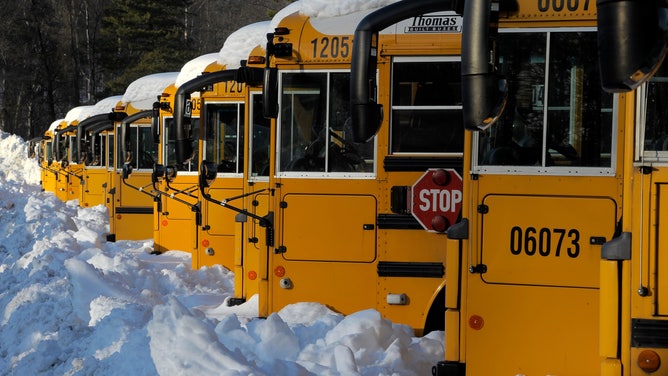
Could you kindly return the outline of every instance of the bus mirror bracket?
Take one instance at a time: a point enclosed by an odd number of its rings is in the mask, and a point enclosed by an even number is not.
[[[446,234],[449,239],[469,239],[469,224],[467,218],[463,218],[458,222],[449,227],[446,231]]]
[[[618,236],[603,244],[601,250],[601,258],[607,260],[631,260],[631,232],[624,232]]]

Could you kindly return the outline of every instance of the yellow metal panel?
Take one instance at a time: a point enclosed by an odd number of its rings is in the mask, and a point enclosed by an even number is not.
[[[66,167],[70,174],[70,177],[68,182],[67,193],[67,200],[81,200],[82,196],[82,187],[80,178],[83,174],[84,165],[80,164],[73,164]]]
[[[482,262],[488,267],[482,278],[489,283],[498,283],[599,288],[599,275],[600,245],[591,244],[592,239],[601,238],[609,241],[614,234],[616,218],[616,204],[612,199],[604,198],[542,196],[489,195],[484,200],[489,212],[483,215],[483,247]]]
[[[123,183],[120,178],[120,173],[116,173],[119,177],[116,187],[116,197],[120,206],[137,207],[141,206],[146,207],[153,205],[153,199],[146,194],[128,186]],[[142,187],[146,186],[150,187],[151,179],[151,172],[133,172],[126,181],[127,183],[137,187]]]
[[[331,309],[344,314],[350,314],[363,309],[373,308],[376,303],[376,292],[374,288],[360,288],[377,278],[375,264],[367,263],[311,262],[291,262],[287,264],[274,264],[274,269],[278,266],[285,266],[285,275],[280,278],[273,278],[271,282],[271,312],[276,312],[289,304],[300,302],[321,302],[325,304]],[[283,288],[281,281],[289,278],[291,284],[291,288]],[[323,281],[323,283],[316,283],[312,281]]]
[[[618,262],[614,261],[602,260],[600,266],[600,276],[601,280],[600,297],[600,339],[599,344],[601,356],[614,359],[617,355],[619,336],[619,319],[618,314],[619,305]]]
[[[447,361],[460,362],[460,336],[459,334],[460,314],[459,310],[447,309],[445,313],[445,360]]]
[[[622,376],[622,367],[621,362],[617,359],[605,359],[601,365],[601,376]]]
[[[657,297],[657,309],[659,314],[664,315],[668,314],[668,280],[668,259],[666,250],[668,246],[668,210],[665,208],[668,207],[668,184],[656,184],[657,194],[656,210],[657,222],[656,226],[657,236],[658,243],[656,247],[657,251],[657,287],[656,291]],[[662,273],[661,270],[666,270],[666,273]]]
[[[284,236],[284,241],[287,251],[284,255],[285,259],[294,260],[332,261],[341,260],[348,262],[372,262],[375,258],[375,250],[376,232],[375,228],[376,216],[376,200],[374,196],[356,195],[325,195],[289,194],[284,197],[284,201],[287,205],[283,212],[284,229],[299,229],[299,231],[285,231]]]
[[[206,205],[206,210],[203,224],[207,225],[210,227],[207,233],[212,236],[229,235],[233,235],[234,233],[236,211],[235,211],[207,201],[203,201],[203,205]],[[218,200],[224,200],[231,197],[241,195],[241,188],[211,188],[208,193],[214,198]],[[229,202],[230,205],[241,208],[244,202],[241,199]]]
[[[468,306],[467,316],[462,321],[466,323],[467,342],[466,363],[467,375],[554,375],[587,376],[596,375],[600,370],[601,359],[598,354],[598,322],[599,306],[598,289],[559,288],[535,286],[481,284],[479,278],[477,284],[469,283],[469,297],[477,297]],[[473,315],[479,316],[483,326],[477,330],[471,327],[470,320]]]
[[[105,202],[105,188],[107,180],[107,170],[103,167],[87,167],[84,171],[84,177],[85,181],[80,205],[83,207],[90,207],[102,204]]]
[[[152,214],[144,214],[124,213],[122,214],[116,214],[115,221],[116,225],[115,230],[116,240],[141,240],[150,239],[152,234]]]
[[[234,255],[234,263],[235,267],[242,267],[244,262],[243,253],[243,248],[245,236],[244,231],[244,222],[235,222],[234,228],[235,230],[234,240],[235,238],[234,247],[235,250]],[[236,281],[234,286],[237,286]]]
[[[416,335],[422,335],[425,328],[428,312],[439,290],[438,283],[444,280],[440,278],[418,278],[396,277],[383,277],[373,276],[377,281],[376,302],[370,301],[365,303],[367,308],[375,308],[386,318],[394,322],[400,323],[411,326],[415,331]],[[388,294],[405,294],[407,301],[405,305],[391,304],[387,303]],[[349,292],[359,291],[364,288],[357,285]],[[364,289],[373,291],[373,284],[369,283],[369,287]],[[443,325],[444,316],[441,316],[439,324]],[[376,271],[375,265],[371,265],[370,269]],[[328,304],[328,301],[322,301]]]
[[[457,287],[459,279],[460,263],[460,240],[447,239],[446,262],[446,270],[445,274],[448,280],[454,281],[451,288],[446,288],[445,293],[445,307],[451,309],[455,309],[459,308],[459,290]]]
[[[259,225],[259,220],[247,217],[246,222],[236,224],[241,232],[243,232],[243,238],[239,240],[240,246],[239,253],[240,261],[243,265],[243,285],[235,285],[235,293],[244,297],[248,298],[258,293],[260,288],[259,284],[268,278],[267,273],[267,255],[270,250],[267,244],[266,234],[267,228]],[[260,216],[264,216],[268,213],[269,197],[266,193],[250,195],[245,201],[244,208],[248,210],[253,214]],[[259,185],[252,187],[259,188]]]
[[[166,250],[178,250],[186,252],[193,252],[196,246],[196,242],[194,230],[194,220],[190,219],[165,219],[164,217],[160,224],[160,237],[153,240],[162,248]],[[149,217],[147,221],[151,221]]]

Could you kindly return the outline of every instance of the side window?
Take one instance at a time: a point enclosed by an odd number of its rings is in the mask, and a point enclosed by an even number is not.
[[[69,151],[68,149],[69,147],[68,139],[66,135],[65,134],[61,134],[58,141],[59,143],[58,148],[59,146],[59,155],[57,156],[57,160],[63,162],[61,161],[67,160]]]
[[[75,164],[80,163],[79,160],[78,150],[77,148],[76,137],[74,136],[67,136],[70,145],[69,150],[70,148],[70,154],[69,158],[71,163]]]
[[[45,159],[49,160],[53,158],[52,155],[52,141],[47,141],[45,147]]]
[[[129,124],[127,131],[128,144],[126,145],[127,151],[129,155],[122,155],[122,145],[117,145],[118,151],[116,165],[120,169],[127,159],[130,158],[130,165],[136,169],[153,169],[153,164],[158,161],[157,157],[158,151],[158,145],[153,142],[150,126],[146,125]],[[120,127],[117,127],[117,134],[120,134]],[[123,142],[119,136],[118,143]]]
[[[349,72],[332,72],[294,73],[288,72],[281,75],[281,110],[279,124],[279,171],[319,172],[323,173],[338,172],[373,172],[373,149],[368,146],[355,144],[352,139],[348,99],[349,95]]]
[[[586,167],[607,168],[612,167],[613,122],[612,117],[613,96],[602,91],[599,84],[597,57],[588,52],[596,50],[596,32],[556,32],[500,33],[498,43],[500,72],[508,80],[509,96],[505,111],[498,123],[486,131],[479,133],[478,148],[478,164],[488,166],[568,167],[567,173],[578,173],[571,167]]]
[[[113,168],[114,164],[114,134],[110,133],[109,133],[107,137],[108,138],[107,142],[108,148],[107,153],[108,157],[107,162],[107,167],[109,168]]]
[[[250,142],[250,146],[249,169],[251,177],[268,177],[270,160],[269,156],[270,150],[270,121],[262,115],[262,95],[258,94],[252,94],[252,105],[250,122],[252,135]]]
[[[154,164],[158,162],[158,150],[157,146],[153,141],[153,136],[151,132],[151,128],[147,126],[142,126],[137,128],[138,136],[138,146],[136,163],[139,169],[153,169]]]
[[[91,166],[106,166],[107,149],[106,138],[107,138],[105,134],[100,134],[94,133],[93,146],[93,157],[90,163]]]
[[[239,103],[212,103],[206,105],[205,161],[216,163],[218,172],[241,173],[243,166],[243,151],[241,147],[243,140],[243,121],[244,105]]]
[[[668,98],[668,64],[664,63],[657,73],[644,85],[639,90],[639,107],[645,111],[640,111],[642,118],[640,119],[644,127],[637,127],[644,130],[643,141],[643,158],[646,160],[668,160],[668,108],[666,105]]]
[[[407,153],[463,153],[464,133],[461,110],[462,106],[461,93],[460,64],[459,60],[445,61],[411,61],[395,59],[392,66],[392,86],[391,135],[390,148],[392,154]]]
[[[117,144],[116,147],[116,152],[115,165],[117,169],[121,169],[124,163],[125,163],[126,157],[123,153],[122,141],[121,132],[121,127],[119,124],[116,128],[116,135],[120,135],[116,139]],[[127,150],[136,150],[136,137],[133,137],[133,127],[128,127],[127,131],[130,133],[129,136],[130,142],[127,146]],[[133,148],[132,139],[134,138],[135,143]],[[136,167],[133,162],[132,164],[133,168]]]
[[[184,117],[184,125],[186,128],[186,132],[189,136],[193,153],[181,164],[177,166],[176,159],[175,141],[176,133],[174,118],[164,118],[164,127],[166,140],[164,165],[172,165],[176,167],[178,171],[189,172],[198,172],[198,151],[199,129],[199,117]]]

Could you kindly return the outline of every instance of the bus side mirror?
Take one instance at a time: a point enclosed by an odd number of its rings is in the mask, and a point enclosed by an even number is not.
[[[164,176],[167,181],[167,182],[171,182],[176,178],[177,174],[177,168],[173,166],[166,166]]]
[[[164,176],[165,172],[165,165],[155,163],[153,167],[152,176],[151,174],[152,182],[156,183]]]
[[[354,129],[353,137],[355,142],[366,142],[373,138],[380,129],[383,116],[383,109],[382,105],[378,104],[375,101],[371,100],[366,103],[351,104],[351,117],[353,124],[359,124]]]
[[[657,1],[639,0],[597,0],[597,8],[599,60],[602,88],[609,92],[624,92],[633,90],[654,75],[664,59],[667,49],[668,9],[659,5]]]
[[[122,177],[123,179],[127,179],[130,175],[132,172],[132,166],[128,163],[124,163],[122,167]]]
[[[507,103],[508,93],[507,84],[505,79],[492,73],[483,73],[485,74],[467,75],[462,75],[462,92],[464,124],[466,129],[478,131],[487,129],[497,121],[503,112]]]
[[[215,163],[206,161],[202,161],[200,165],[199,181],[200,187],[204,188],[205,187],[210,187],[213,182],[216,178],[216,173],[217,175]]]
[[[160,143],[160,102],[154,102],[152,108],[151,128],[151,132],[153,137],[153,141],[156,145]]]
[[[263,116],[266,118],[276,118],[278,114],[278,72],[276,68],[270,68],[268,67],[264,69],[263,82]]]

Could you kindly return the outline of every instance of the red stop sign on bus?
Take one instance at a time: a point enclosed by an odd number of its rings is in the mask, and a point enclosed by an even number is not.
[[[456,222],[461,210],[462,202],[462,177],[453,169],[429,169],[413,184],[411,192],[411,213],[416,219],[427,231],[436,232],[444,232],[449,227]]]

